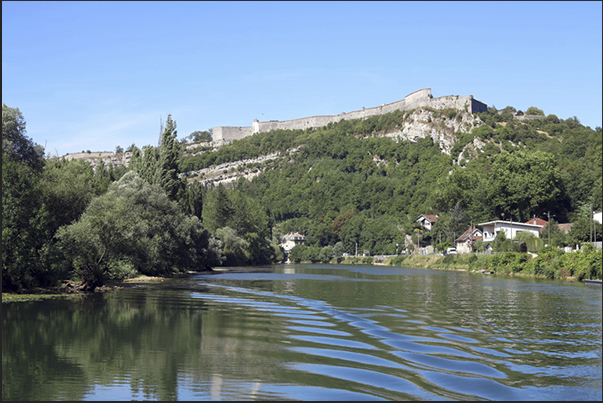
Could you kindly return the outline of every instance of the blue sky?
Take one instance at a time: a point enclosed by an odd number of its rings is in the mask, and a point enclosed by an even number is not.
[[[27,123],[27,135],[53,155],[85,150],[114,151],[116,146],[158,144],[160,121],[170,113],[177,123],[178,138],[216,126],[250,126],[253,120],[285,120],[317,115],[331,115],[396,101],[421,88],[431,88],[433,96],[470,95],[500,110],[509,105],[525,111],[531,105],[564,119],[575,116],[586,126],[602,126],[602,2],[195,2],[2,2],[2,103],[20,109]]]

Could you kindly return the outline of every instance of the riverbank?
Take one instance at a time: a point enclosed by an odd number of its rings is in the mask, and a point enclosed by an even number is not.
[[[602,250],[587,249],[577,252],[566,253],[554,248],[543,248],[538,255],[534,256],[526,253],[510,252],[499,254],[482,254],[438,255],[417,255],[388,257],[378,265],[407,267],[421,269],[467,271],[468,272],[496,274],[512,276],[557,279],[566,281],[601,280],[602,274]],[[348,257],[339,263],[346,264],[376,264],[373,257]]]
[[[76,297],[89,294],[91,293],[83,290],[83,285],[80,281],[68,280],[58,286],[52,287],[37,287],[33,289],[26,290],[22,290],[18,292],[2,292],[2,303],[34,301],[55,298]],[[151,276],[141,275],[116,282],[112,282],[95,289],[94,293],[101,293],[118,290],[127,287],[132,287],[139,285],[155,283],[159,283],[168,278],[183,278],[202,272],[200,271],[186,271],[188,272],[176,273],[164,276]]]

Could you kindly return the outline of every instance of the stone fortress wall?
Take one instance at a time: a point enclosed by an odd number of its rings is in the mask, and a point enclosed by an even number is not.
[[[217,143],[228,143],[257,133],[275,130],[290,130],[316,128],[325,126],[331,122],[335,123],[341,120],[347,120],[360,119],[389,113],[399,110],[411,110],[420,107],[427,107],[435,109],[442,109],[451,108],[461,110],[466,110],[471,113],[483,112],[487,111],[487,105],[475,99],[470,95],[465,97],[457,96],[446,96],[433,98],[430,87],[413,92],[402,100],[392,103],[370,108],[334,115],[316,116],[284,121],[272,120],[264,123],[254,119],[252,127],[213,127],[213,141]]]

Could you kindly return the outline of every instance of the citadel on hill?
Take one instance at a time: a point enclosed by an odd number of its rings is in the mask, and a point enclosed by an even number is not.
[[[244,127],[221,126],[212,128],[213,138],[211,144],[216,148],[257,133],[268,132],[272,130],[301,130],[323,127],[330,123],[336,123],[342,120],[362,119],[398,111],[405,111],[423,107],[439,110],[450,108],[470,113],[487,112],[487,105],[470,95],[464,97],[456,95],[443,96],[436,98],[432,96],[430,88],[424,88],[408,95],[402,100],[380,106],[334,115],[322,115],[283,121],[273,120],[261,122],[256,119],[252,122],[252,126]],[[111,165],[128,167],[132,152],[127,152],[117,155],[110,151],[96,152],[71,153],[62,156],[68,160],[78,159],[90,162],[94,169],[102,160],[106,169]],[[434,137],[434,141],[441,143],[444,152],[448,152],[452,146],[453,140],[429,127],[423,127],[415,122],[410,124],[411,128],[406,128],[406,137],[423,137],[427,135]],[[457,127],[449,129],[456,132]]]
[[[385,114],[400,110],[409,110],[421,107],[428,107],[434,109],[443,109],[450,108],[467,111],[471,113],[483,112],[487,111],[487,105],[477,100],[471,95],[463,97],[459,96],[446,96],[433,98],[430,87],[413,92],[400,101],[371,108],[367,108],[337,115],[330,115],[316,116],[284,121],[273,120],[265,122],[261,122],[255,119],[250,127],[239,127],[221,126],[213,128],[213,142],[217,145],[225,144],[258,133],[274,130],[291,130],[316,128],[325,126],[329,123],[335,123],[341,120],[349,120],[358,119]]]

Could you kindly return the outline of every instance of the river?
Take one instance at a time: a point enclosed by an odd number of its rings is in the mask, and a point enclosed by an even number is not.
[[[2,400],[510,400],[602,400],[602,294],[600,285],[455,272],[361,265],[280,265],[256,267],[241,267],[85,296],[2,304]]]

